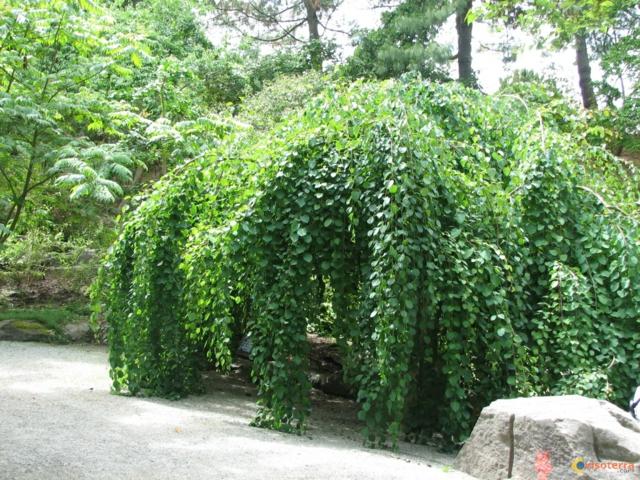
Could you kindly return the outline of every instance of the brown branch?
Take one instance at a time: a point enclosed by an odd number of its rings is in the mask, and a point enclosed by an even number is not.
[[[269,18],[272,18],[274,22],[278,23],[281,21],[277,18],[281,15],[295,8],[300,5],[295,3],[288,7],[280,11],[281,12],[270,13],[259,8],[259,6],[252,2],[250,2],[249,5],[257,14],[262,15]]]
[[[11,78],[13,74],[14,73],[9,73],[1,64],[0,67],[0,71],[4,72],[3,73]],[[29,86],[25,84],[16,78],[14,77],[12,81],[15,83],[17,83],[27,88],[29,88]]]
[[[0,166],[0,173],[5,179],[10,190],[14,201],[16,201],[18,197],[16,190],[15,190],[13,182],[11,181],[3,167]]]
[[[604,207],[608,209],[612,209],[617,211],[623,215],[628,217],[632,217],[634,216],[629,214],[616,205],[614,204],[608,204],[602,196],[588,187],[579,185],[578,188],[583,190],[591,194],[596,197],[596,198]]]
[[[220,24],[233,29],[243,35],[258,41],[273,43],[283,40],[288,37],[296,42],[303,43],[303,40],[295,36],[294,32],[308,21],[308,17],[296,18],[280,18],[280,16],[300,6],[300,2],[295,3],[277,12],[270,12],[261,8],[255,2],[244,2],[244,8],[224,5],[222,1],[216,4],[214,1],[214,7],[220,14],[213,19],[214,23]],[[241,28],[231,19],[224,17],[229,15],[241,16],[247,19],[274,28],[280,28],[282,32],[274,36],[262,36],[251,34]],[[244,24],[250,23],[245,20]],[[285,25],[293,23],[295,25]]]
[[[323,35],[327,30],[332,31],[337,33],[341,33],[350,36],[352,33],[330,28],[326,25],[328,25],[338,8],[342,4],[342,0],[338,3],[335,3],[330,11],[324,24],[322,22],[319,15],[317,17],[318,22],[323,28]]]
[[[348,32],[340,29],[331,28],[327,26],[318,19],[318,23],[323,27],[323,35],[325,31],[329,31],[346,35],[350,36],[352,32]],[[330,18],[327,20],[327,24],[329,22]]]
[[[59,51],[59,44],[59,36],[66,13],[63,13],[59,20],[56,31],[54,39],[53,46],[55,49],[53,53],[49,62],[49,67],[47,70],[47,76],[41,94],[41,100],[44,100],[45,95],[51,78],[50,76],[53,70],[53,67],[57,58]]]
[[[109,64],[102,69],[93,74],[86,77],[77,82],[74,82],[74,85],[82,85],[92,79],[106,71],[111,64]],[[67,85],[63,85],[63,86],[57,89],[49,98],[45,104],[48,104],[60,93],[65,90]]]
[[[249,10],[241,8],[227,7],[220,4],[214,6],[215,9],[226,15],[232,14],[236,14],[261,23],[269,23],[269,21],[276,23],[291,22],[295,20],[286,20],[278,19],[278,16],[295,7],[297,5],[294,5],[274,14],[261,10],[254,4],[250,3],[248,8],[255,10],[259,16],[254,15]]]
[[[287,29],[280,34],[274,37],[267,38],[263,37],[259,37],[255,35],[249,34],[244,31],[238,27],[234,25],[228,25],[232,28],[242,34],[255,40],[263,42],[274,43],[282,40],[288,37],[292,38],[294,41],[302,43],[304,41],[296,37],[293,33],[294,31],[306,23],[307,19],[306,18],[294,26]]]
[[[32,191],[48,182],[56,176],[56,173],[54,173],[49,175],[42,180],[31,185],[27,191],[28,194]]]

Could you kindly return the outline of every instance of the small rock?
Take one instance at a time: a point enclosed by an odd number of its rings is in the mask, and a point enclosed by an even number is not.
[[[93,335],[88,323],[85,321],[69,324],[68,324],[63,327],[63,333],[70,341],[75,342],[91,342],[93,339]]]
[[[99,255],[97,250],[93,249],[86,249],[77,257],[77,262],[81,264],[84,263],[90,263],[94,262],[98,259]]]
[[[252,347],[252,341],[250,337],[245,335],[241,340],[237,351],[238,355],[243,358],[250,358]]]
[[[356,396],[352,388],[343,381],[341,372],[331,373],[321,373],[311,372],[309,375],[310,382],[313,387],[327,394],[355,400]]]

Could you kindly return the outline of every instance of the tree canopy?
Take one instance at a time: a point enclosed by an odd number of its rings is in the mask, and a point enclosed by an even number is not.
[[[91,196],[103,201],[108,201],[123,193],[119,183],[130,179],[133,162],[122,142],[124,135],[122,125],[111,116],[122,105],[105,95],[104,90],[88,88],[102,78],[115,82],[129,71],[132,64],[141,62],[135,43],[123,35],[108,34],[111,21],[107,19],[100,23],[87,21],[81,6],[62,1],[48,2],[30,0],[26,2],[13,2],[11,8],[3,7],[0,11],[0,24],[3,38],[0,50],[0,125],[4,139],[0,146],[0,171],[6,188],[0,220],[0,242],[4,241],[10,232],[16,228],[31,193],[53,180],[73,186],[72,197]]]

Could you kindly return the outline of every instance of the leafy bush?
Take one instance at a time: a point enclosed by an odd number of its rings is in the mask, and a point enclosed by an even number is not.
[[[72,242],[64,241],[61,234],[53,235],[49,232],[33,230],[23,236],[17,237],[11,237],[0,251],[0,270],[18,272],[38,272],[49,266],[74,266],[87,251],[89,244],[85,239],[77,239]]]
[[[450,441],[458,442],[468,434],[482,407],[499,397],[579,392],[623,403],[638,374],[640,332],[640,277],[637,208],[637,177],[599,147],[578,136],[559,118],[511,96],[489,97],[456,85],[437,85],[406,77],[402,80],[330,88],[273,132],[257,137],[237,133],[210,153],[208,158],[160,181],[124,219],[120,236],[109,253],[93,293],[109,323],[110,357],[114,389],[135,394],[184,395],[199,388],[198,359],[203,351],[222,372],[231,366],[233,336],[246,332],[252,339],[253,376],[259,387],[257,425],[292,431],[303,430],[310,406],[306,331],[325,319],[325,302],[330,300],[335,319],[331,328],[346,361],[346,380],[357,388],[366,438],[373,443],[396,440],[401,432],[441,432]],[[578,116],[572,120],[577,132],[585,128]]]
[[[242,104],[238,115],[240,119],[252,125],[259,130],[269,129],[297,110],[304,108],[316,95],[324,89],[329,82],[323,75],[315,71],[310,71],[302,75],[284,75],[269,83],[259,92],[245,100]]]
[[[244,52],[246,56],[252,59],[247,67],[248,68],[253,90],[257,92],[263,89],[265,85],[272,82],[282,76],[300,76],[304,74],[312,74],[313,66],[308,55],[306,55],[305,48],[299,49],[282,49],[263,56],[259,55],[259,48],[247,46],[253,50]],[[323,58],[328,57],[323,53]]]
[[[591,110],[585,113],[579,111],[579,105],[570,103],[565,99],[571,97],[570,93],[562,90],[553,78],[546,78],[528,70],[521,70],[515,72],[512,76],[502,80],[498,95],[514,96],[529,104],[533,104],[537,107],[537,111],[544,121],[551,121],[559,126],[564,132],[572,134],[578,141],[584,140],[591,144],[604,146],[614,153],[619,154],[623,145],[631,148],[632,137],[624,131],[629,130],[629,124],[633,123],[631,119],[624,117],[625,108],[617,109],[610,106],[600,110]]]
[[[99,261],[95,248],[100,246],[80,237],[70,240],[64,239],[61,233],[54,235],[49,231],[33,229],[27,233],[10,237],[0,250],[0,311],[6,306],[8,315],[17,311],[12,307],[23,306],[65,304],[65,308],[73,303],[88,305],[88,289],[95,277]],[[98,232],[96,238],[104,235]],[[10,318],[21,318],[17,316]]]

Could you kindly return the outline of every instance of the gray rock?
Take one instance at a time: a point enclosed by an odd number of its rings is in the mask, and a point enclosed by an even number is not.
[[[252,345],[252,341],[249,336],[245,335],[242,338],[238,347],[237,352],[238,355],[244,358],[249,359],[251,355]]]
[[[640,386],[638,386],[633,397],[632,398],[629,403],[629,410],[634,418],[640,421]]]
[[[498,480],[510,478],[522,480],[537,480],[544,478],[555,480],[637,478],[640,470],[640,425],[626,412],[608,402],[574,395],[567,396],[521,398],[506,400],[497,400],[483,410],[470,437],[456,458],[454,467],[482,480]]]
[[[93,249],[86,249],[78,256],[77,261],[79,263],[91,263],[97,261],[99,257],[98,251]]]
[[[55,333],[37,322],[29,320],[15,320],[9,319],[0,322],[0,340],[17,341],[44,341],[46,342],[55,340]]]
[[[342,372],[330,373],[325,373],[311,372],[308,377],[313,388],[315,388],[329,395],[338,396],[350,399],[355,399],[356,395],[352,388],[343,381],[342,376]]]
[[[4,307],[10,307],[20,300],[20,292],[9,288],[0,288],[0,305]]]
[[[68,324],[63,327],[63,333],[70,341],[75,342],[91,342],[93,339],[93,334],[87,321],[83,321],[75,323]]]

